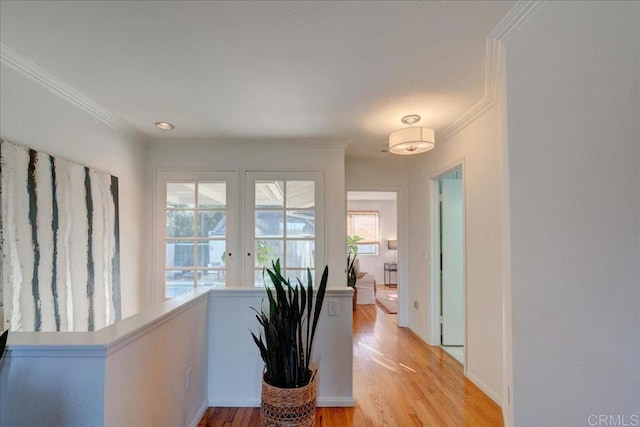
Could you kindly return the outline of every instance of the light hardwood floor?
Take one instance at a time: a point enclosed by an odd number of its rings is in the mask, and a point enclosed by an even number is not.
[[[502,426],[501,410],[494,402],[464,377],[461,365],[452,357],[438,347],[428,346],[407,329],[396,327],[396,315],[385,314],[378,306],[359,306],[354,316],[354,384],[355,408],[317,408],[316,426],[481,426]],[[228,426],[257,426],[259,422],[259,408],[209,408],[199,427]]]

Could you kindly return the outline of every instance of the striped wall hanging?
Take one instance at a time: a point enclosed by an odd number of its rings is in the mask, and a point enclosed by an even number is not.
[[[100,171],[5,141],[0,141],[0,252],[2,256],[0,275],[2,282],[0,289],[0,310],[3,314],[4,327],[16,331],[94,331],[121,319],[118,196],[118,178]]]

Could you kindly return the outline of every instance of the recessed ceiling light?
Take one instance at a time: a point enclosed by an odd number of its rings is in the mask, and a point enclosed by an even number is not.
[[[161,122],[155,122],[155,126],[160,129],[165,130],[172,130],[174,129],[174,125],[168,122],[163,122],[159,121]]]

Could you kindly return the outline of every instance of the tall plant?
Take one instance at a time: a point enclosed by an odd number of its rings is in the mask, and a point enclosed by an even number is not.
[[[272,386],[283,388],[293,388],[305,386],[311,381],[311,372],[309,368],[314,338],[321,311],[328,280],[328,267],[325,267],[317,292],[317,298],[314,306],[314,296],[311,272],[307,268],[307,289],[298,278],[297,284],[292,285],[289,279],[283,278],[279,259],[272,263],[272,269],[266,269],[274,289],[266,287],[269,306],[268,314],[262,309],[258,311],[254,309],[262,330],[257,336],[251,331],[253,339],[258,347],[266,368],[265,381]]]
[[[355,267],[355,263],[357,255],[357,253],[353,254],[349,251],[347,258],[347,283],[349,287],[355,288],[357,280],[357,272]]]
[[[8,336],[9,331],[8,329],[1,335],[0,336],[0,359],[2,359],[4,352]]]

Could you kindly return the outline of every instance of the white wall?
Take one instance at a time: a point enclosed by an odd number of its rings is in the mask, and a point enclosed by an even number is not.
[[[361,271],[372,273],[375,276],[376,284],[384,284],[384,263],[393,262],[397,257],[397,251],[388,249],[388,240],[397,240],[397,210],[396,201],[391,200],[379,201],[375,201],[347,200],[347,210],[366,211],[377,211],[379,222],[379,234],[380,242],[378,255],[373,255],[359,254],[358,257],[360,263]],[[397,285],[397,273],[393,272],[388,280]]]
[[[10,352],[3,360],[0,375],[0,426],[25,427],[38,425],[75,426],[103,426],[104,400],[104,383],[105,361],[103,357],[97,357],[87,352],[63,351],[54,354],[43,352],[30,352],[37,354],[24,357],[12,357]],[[30,334],[47,334],[43,332],[33,332]]]
[[[517,426],[573,426],[596,425],[590,415],[621,416],[630,425],[633,414],[637,422],[640,410],[640,142],[640,2],[547,2],[506,44],[510,237],[513,349],[513,424]]]
[[[8,349],[0,370],[0,425],[16,427],[40,425],[129,427],[146,426],[197,426],[207,407],[207,374],[208,290],[197,290],[149,308],[97,331],[89,332],[19,332],[10,334]],[[191,387],[186,391],[186,371],[192,367]]]
[[[431,208],[430,181],[459,163],[464,162],[465,225],[466,299],[466,347],[465,374],[499,404],[502,399],[502,327],[501,215],[500,154],[498,110],[495,105],[450,139],[433,150],[416,158],[409,171],[409,303],[409,327],[423,339],[433,345],[439,344],[439,337],[430,326],[431,309],[438,301],[431,301],[431,277],[430,272],[431,254]],[[427,250],[429,260],[423,260],[422,255]],[[414,308],[413,301],[418,301],[418,308]]]
[[[119,178],[121,255],[122,311],[124,317],[132,315],[150,302],[144,291],[146,258],[147,246],[143,246],[146,220],[144,214],[145,186],[145,150],[144,145],[92,116],[43,86],[2,62],[0,70],[0,138],[107,172]]]
[[[208,405],[208,384],[207,380],[208,360],[208,298],[205,296],[162,319],[143,333],[134,341],[112,351],[106,358],[104,382],[104,425],[116,427],[135,426],[197,426]],[[187,390],[187,369],[191,369],[189,390]]]
[[[330,270],[329,287],[344,287],[346,283],[346,259],[343,255],[346,250],[345,232],[346,228],[346,216],[344,156],[344,144],[329,142],[325,144],[317,143],[304,144],[272,143],[268,141],[231,144],[202,141],[170,141],[151,143],[148,148],[147,181],[149,188],[155,188],[155,175],[157,170],[220,170],[233,171],[237,174],[239,191],[237,203],[241,210],[245,206],[243,193],[244,185],[244,174],[246,170],[287,171],[324,171],[325,189],[325,261]],[[243,242],[243,228],[241,220],[238,227],[237,243]],[[153,190],[147,194],[147,206],[153,206]],[[242,259],[237,262],[242,278]],[[233,286],[244,286],[240,281]],[[147,258],[151,261],[151,252]]]
[[[408,182],[408,169],[410,162],[409,158],[394,159],[392,154],[387,154],[389,161],[374,162],[356,161],[346,161],[346,183],[348,191],[385,191],[390,188],[407,188]]]
[[[252,407],[260,405],[262,371],[264,366],[256,346],[251,337],[249,331],[259,332],[260,328],[251,307],[258,309],[265,296],[264,289],[227,289],[212,289],[210,296],[209,323],[209,368],[208,381],[210,406]],[[352,290],[344,286],[340,289],[328,289],[326,295],[313,347],[312,365],[318,369],[318,406],[353,406],[352,311]],[[338,316],[328,316],[327,309],[329,300],[336,300],[338,308]]]

